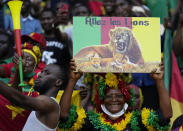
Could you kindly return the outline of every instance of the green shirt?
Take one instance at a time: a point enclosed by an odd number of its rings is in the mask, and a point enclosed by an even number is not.
[[[10,58],[0,61],[0,65],[4,64],[8,64],[8,63],[12,62],[12,58],[14,57],[10,57]],[[0,81],[2,81],[7,84],[8,84],[8,83],[10,79],[11,78],[0,78]]]
[[[177,56],[177,62],[182,76],[183,78],[183,50],[179,56]],[[183,38],[181,43],[182,45],[183,47]],[[183,28],[182,30],[182,37],[183,35]]]
[[[163,24],[165,16],[166,17],[168,17],[168,1],[166,0],[146,0],[145,2],[147,6],[148,6],[151,11],[152,15],[152,17],[160,17],[160,23]]]
[[[150,8],[152,15],[152,17],[160,17],[160,22],[162,25],[164,21],[164,17],[165,18],[169,16],[169,12],[173,12],[175,9],[177,5],[178,1],[179,0],[145,0],[146,5]]]
[[[0,60],[0,65],[5,64],[7,64],[13,61],[12,60],[13,57],[11,57],[9,58],[4,60]]]

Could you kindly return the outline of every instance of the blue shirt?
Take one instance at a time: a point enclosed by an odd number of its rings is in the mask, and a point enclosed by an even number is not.
[[[38,33],[42,33],[42,28],[40,22],[29,15],[29,16],[25,18],[21,17],[21,35],[27,34],[28,35],[34,32]],[[12,16],[10,15],[6,15],[5,18],[5,30],[7,30],[14,31],[13,26]]]
[[[154,80],[152,78],[149,74],[150,73],[132,73],[132,79],[133,77],[132,83],[140,87],[149,86],[154,86],[155,84]]]

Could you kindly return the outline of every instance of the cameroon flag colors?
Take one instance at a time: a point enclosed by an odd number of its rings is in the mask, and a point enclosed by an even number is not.
[[[74,28],[74,34],[73,55],[75,56],[82,49],[87,47],[104,45],[109,44],[115,41],[115,34],[114,32],[119,29],[130,30],[130,32],[132,32],[134,40],[132,43],[136,43],[134,41],[136,41],[136,42],[139,47],[144,61],[151,64],[148,65],[152,66],[152,63],[158,64],[156,66],[160,63],[161,59],[161,55],[160,34],[160,18],[140,17],[87,17],[75,17],[73,18]],[[132,44],[132,48],[136,51],[135,47]],[[149,69],[148,72],[152,71],[153,70]],[[132,36],[129,38],[132,39]],[[76,59],[76,63],[77,65],[77,61]]]

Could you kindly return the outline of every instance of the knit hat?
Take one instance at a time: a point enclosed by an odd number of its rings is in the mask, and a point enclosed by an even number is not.
[[[38,33],[34,33],[36,32],[32,33],[29,35],[24,35],[21,37],[22,43],[27,42],[27,40],[31,39],[32,40],[37,42],[41,44],[44,49],[46,48],[46,41],[43,35],[42,35]]]

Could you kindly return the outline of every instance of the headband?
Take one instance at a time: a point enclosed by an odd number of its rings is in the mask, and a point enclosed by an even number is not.
[[[30,50],[24,49],[23,51],[32,55],[37,65],[37,58],[35,54]]]

